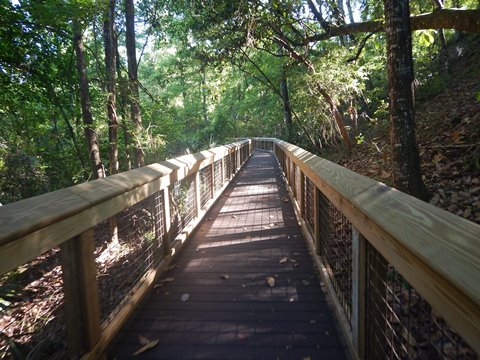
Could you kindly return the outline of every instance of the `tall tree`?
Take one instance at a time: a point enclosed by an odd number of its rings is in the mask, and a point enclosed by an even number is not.
[[[109,126],[109,170],[110,174],[117,174],[119,169],[118,156],[118,146],[117,141],[118,135],[118,126],[116,106],[116,47],[114,36],[115,38],[115,6],[116,0],[109,0],[108,6],[105,11],[103,30],[106,74],[107,100],[107,111]]]
[[[126,42],[128,66],[129,82],[131,99],[131,116],[135,131],[134,136],[135,146],[134,150],[135,156],[135,166],[138,167],[144,166],[145,163],[143,150],[141,144],[141,138],[143,130],[141,119],[141,114],[139,100],[138,67],[137,69],[136,51],[134,11],[134,0],[125,0],[126,35]]]
[[[415,134],[415,118],[413,88],[414,75],[413,66],[409,0],[384,0],[385,26],[387,45],[387,59],[389,102],[389,111],[391,126],[390,139],[391,143],[393,176],[395,187],[418,198],[426,199],[428,195],[422,179],[418,149]]]
[[[105,177],[104,165],[102,164],[98,142],[97,135],[93,125],[93,120],[89,90],[89,83],[87,75],[86,65],[84,53],[83,31],[77,19],[73,22],[74,32],[74,47],[76,55],[76,63],[78,75],[79,86],[79,90],[84,128],[84,132],[89,150],[89,156],[94,178],[101,178]]]

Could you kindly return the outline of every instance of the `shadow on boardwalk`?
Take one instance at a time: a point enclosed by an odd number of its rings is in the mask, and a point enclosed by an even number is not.
[[[158,345],[135,358],[167,359],[347,359],[346,350],[304,241],[290,202],[284,202],[288,197],[278,166],[273,155],[265,152],[256,152],[214,206],[178,258],[176,267],[166,275],[174,280],[154,289],[110,349],[109,358],[128,359],[139,348],[138,335],[160,340]],[[269,276],[275,278],[275,287],[268,286],[266,280]]]

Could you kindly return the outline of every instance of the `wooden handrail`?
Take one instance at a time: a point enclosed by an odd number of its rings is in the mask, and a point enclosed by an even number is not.
[[[474,223],[364,176],[315,155],[299,147],[277,139],[259,138],[254,140],[271,141],[289,157],[321,192],[334,204],[369,243],[374,247],[463,338],[480,354],[480,225]]]
[[[77,185],[42,195],[20,201],[0,207],[0,274],[5,273],[72,238],[126,208],[142,200],[155,192],[167,187],[175,181],[179,180],[220,159],[231,150],[248,142],[248,139],[238,142],[214,148],[194,154],[182,156],[97,180]]]
[[[242,140],[237,142],[189,155],[182,156],[112,176],[60,190],[0,207],[0,275],[12,270],[57,246],[61,246],[61,254],[64,300],[63,310],[67,327],[69,357],[92,359],[102,358],[106,347],[151,287],[156,278],[168,265],[183,243],[230,180],[251,154],[251,140]],[[107,320],[102,326],[100,319],[99,296],[96,275],[94,226],[108,219],[116,219],[115,215],[149,197],[158,194],[163,196],[163,213],[154,215],[162,217],[165,224],[161,237],[165,247],[163,255],[159,254],[159,265],[149,269],[135,285],[135,290],[122,301],[115,318]],[[173,243],[169,232],[170,220],[170,185],[194,174],[196,207],[193,220],[182,230]],[[212,176],[209,200],[200,206],[200,182],[199,171],[208,166]],[[214,192],[213,185],[215,172],[214,163],[222,159],[219,171],[222,175],[220,186]],[[236,160],[229,167],[230,178],[223,177],[225,158]]]

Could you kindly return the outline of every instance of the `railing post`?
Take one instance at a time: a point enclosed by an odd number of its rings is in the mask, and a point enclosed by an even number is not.
[[[195,201],[196,209],[196,215],[197,219],[200,215],[201,211],[201,185],[200,172],[199,170],[195,173],[194,182]]]
[[[366,330],[366,247],[366,241],[356,228],[352,226],[352,307],[352,330],[353,342],[359,358],[364,360],[365,356]]]
[[[301,216],[304,220],[305,214],[305,177],[304,173],[300,170],[300,192],[298,200],[299,202]]]
[[[215,192],[215,163],[214,158],[212,158],[212,162],[210,166],[211,179],[210,184],[210,199],[213,199]]]
[[[163,195],[164,217],[164,224],[165,228],[164,241],[164,245],[165,255],[169,255],[171,250],[171,240],[170,236],[171,218],[170,204],[169,193],[169,187],[167,187],[163,189]]]
[[[61,256],[64,298],[65,302],[64,307],[65,320],[67,331],[68,357],[77,359],[85,353],[91,351],[99,340],[101,334],[100,311],[98,287],[96,279],[96,266],[94,253],[95,247],[94,230],[91,228],[81,234],[65,242],[61,246]]]
[[[315,185],[314,190],[314,234],[315,250],[317,254],[320,254],[320,243],[321,239],[320,228],[321,213],[320,206],[320,191]]]

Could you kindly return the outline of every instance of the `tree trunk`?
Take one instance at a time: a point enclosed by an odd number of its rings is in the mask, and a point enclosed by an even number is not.
[[[105,64],[106,74],[106,80],[108,96],[107,101],[107,111],[109,126],[109,171],[111,175],[118,173],[119,168],[118,157],[118,146],[117,141],[118,135],[118,125],[116,107],[116,53],[114,36],[115,12],[115,4],[116,0],[109,0],[109,5],[106,11],[103,27],[104,33]]]
[[[449,63],[450,62],[446,40],[445,38],[443,29],[437,29],[439,39],[440,43],[440,51],[439,55],[440,69],[441,72],[446,72],[444,71],[450,72],[450,68]],[[434,5],[438,10],[443,9],[444,3],[443,5],[443,0],[433,0]]]
[[[292,114],[290,102],[289,97],[287,78],[283,64],[281,69],[280,88],[280,94],[282,99],[283,105],[284,122],[286,126],[287,130],[287,138],[291,141],[292,133]]]
[[[387,47],[387,62],[389,97],[389,109],[391,126],[390,135],[392,154],[392,163],[394,186],[400,190],[422,199],[427,199],[427,192],[422,179],[420,165],[419,154],[415,136],[415,125],[413,91],[414,72],[413,67],[410,21],[409,0],[384,0],[385,24]]]
[[[97,136],[93,126],[93,120],[89,92],[89,86],[84,55],[84,50],[82,29],[80,28],[78,24],[74,23],[74,45],[76,56],[76,62],[79,81],[79,92],[81,103],[84,131],[87,142],[93,175],[95,179],[105,177],[104,167],[101,160]]]
[[[135,145],[134,149],[135,157],[135,167],[140,167],[145,165],[144,155],[141,143],[141,139],[143,127],[142,128],[139,100],[139,91],[136,55],[135,35],[134,14],[134,4],[133,0],[125,0],[126,33],[126,42],[128,66],[129,81],[131,96],[131,118],[134,125],[134,137]]]
[[[350,0],[346,0],[346,4],[348,15],[349,21],[350,23],[354,23],[354,20],[352,8]]]
[[[206,83],[206,74],[205,65],[202,65],[201,69],[201,73],[200,90],[202,98],[202,109],[203,119],[206,127],[209,123],[208,116],[207,102]]]
[[[130,136],[130,132],[128,126],[129,121],[127,121],[128,115],[127,107],[128,101],[128,80],[123,76],[122,71],[122,67],[121,60],[118,49],[118,37],[115,31],[114,42],[115,42],[116,64],[116,68],[118,83],[118,97],[118,107],[121,120],[119,124],[123,131],[124,145],[124,149],[122,163],[123,164],[122,168],[128,171],[132,169],[131,161]]]

